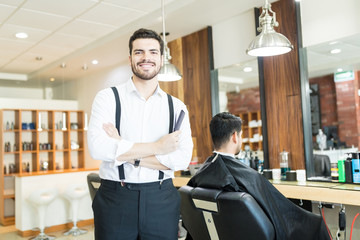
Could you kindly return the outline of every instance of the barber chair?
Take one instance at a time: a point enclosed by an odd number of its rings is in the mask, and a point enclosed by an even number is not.
[[[87,181],[90,194],[92,200],[93,200],[97,191],[100,186],[101,182],[101,180],[99,176],[99,174],[95,173],[91,173],[87,175]]]
[[[181,197],[181,213],[184,226],[194,240],[217,240],[215,239],[226,240],[242,239],[251,240],[275,240],[275,230],[271,222],[253,197],[247,193],[243,192],[227,192],[216,189],[195,188],[188,186],[184,186],[179,189]]]
[[[330,160],[329,156],[326,155],[314,154],[313,159],[314,157],[314,164],[315,172],[315,176],[321,176],[327,178],[327,177],[331,177],[331,167]]]

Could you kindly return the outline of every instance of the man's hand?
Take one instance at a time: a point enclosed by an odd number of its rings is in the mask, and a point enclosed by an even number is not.
[[[166,154],[174,151],[178,148],[179,142],[179,138],[181,131],[176,131],[174,132],[166,135],[162,137],[156,142],[157,150],[157,154]]]
[[[117,129],[115,128],[113,124],[109,123],[104,123],[103,126],[103,128],[109,137],[115,138],[121,140],[121,138],[119,134]]]

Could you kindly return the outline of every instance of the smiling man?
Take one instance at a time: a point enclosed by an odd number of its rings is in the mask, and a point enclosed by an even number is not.
[[[163,53],[163,42],[159,35],[153,31],[145,29],[139,29],[130,37],[129,44],[130,55],[129,59],[133,75],[125,84],[102,90],[96,96],[93,103],[88,133],[88,145],[91,156],[95,159],[101,160],[100,171],[101,185],[94,199],[93,204],[95,231],[95,239],[100,240],[160,240],[173,240],[177,239],[180,197],[172,182],[174,171],[186,169],[191,159],[193,145],[187,108],[180,100],[165,93],[159,86],[157,76],[161,68]],[[185,115],[180,130],[173,132],[174,121],[183,109]]]

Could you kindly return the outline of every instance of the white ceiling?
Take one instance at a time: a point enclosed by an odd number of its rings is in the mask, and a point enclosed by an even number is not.
[[[43,82],[48,82],[50,77],[61,78],[68,80],[75,79],[85,75],[126,61],[128,56],[128,39],[132,32],[141,27],[149,28],[162,32],[161,5],[161,0],[44,0],[0,0],[0,73],[21,74],[25,75],[30,80],[22,82],[18,81],[0,80],[0,85],[7,86],[15,84],[25,86],[29,86]],[[224,0],[220,1],[214,0],[165,0],[166,30],[170,32],[168,41],[181,37],[215,23],[231,17],[263,4],[263,0]],[[16,32],[25,32],[30,36],[26,39],[18,39],[14,37]],[[99,65],[90,64],[92,59],[98,59]],[[66,71],[60,67],[62,63],[66,64]],[[86,64],[88,69],[85,71],[81,68]],[[43,60],[35,60],[39,57]]]
[[[128,53],[128,39],[132,32],[140,27],[151,28],[158,32],[162,32],[161,5],[161,0],[0,0],[0,73],[21,74],[29,78],[29,81],[20,81],[0,80],[0,86],[36,86],[48,84],[50,77],[72,80],[127,61]],[[166,30],[171,33],[167,38],[168,42],[247,11],[253,8],[263,5],[264,0],[165,0],[166,24]],[[339,41],[335,44],[344,51],[336,55],[329,54],[329,49],[335,46],[326,43],[308,48],[308,53],[310,76],[317,76],[333,72],[338,66],[339,62],[343,63],[343,68],[354,68],[354,63],[360,63],[360,36],[353,36]],[[243,74],[240,78],[257,79],[257,62],[240,63],[236,68],[251,64],[255,70],[251,73],[243,73],[242,68],[234,71]],[[30,36],[26,39],[16,39],[14,35],[18,32],[26,32]],[[99,65],[90,64],[93,59],[98,59]],[[60,68],[61,63],[66,63],[66,68]],[[82,70],[85,63],[88,69]],[[35,59],[41,57],[41,61]]]

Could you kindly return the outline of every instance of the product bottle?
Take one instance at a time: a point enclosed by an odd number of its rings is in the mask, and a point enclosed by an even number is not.
[[[339,161],[338,159],[338,169],[339,179],[338,177],[339,182],[344,182],[346,181],[345,172],[345,160],[347,157],[345,154],[344,157],[343,155]]]
[[[286,172],[290,170],[289,165],[289,153],[284,150],[282,150],[284,151],[280,153],[280,162],[281,174],[281,178],[282,180],[286,180]]]

